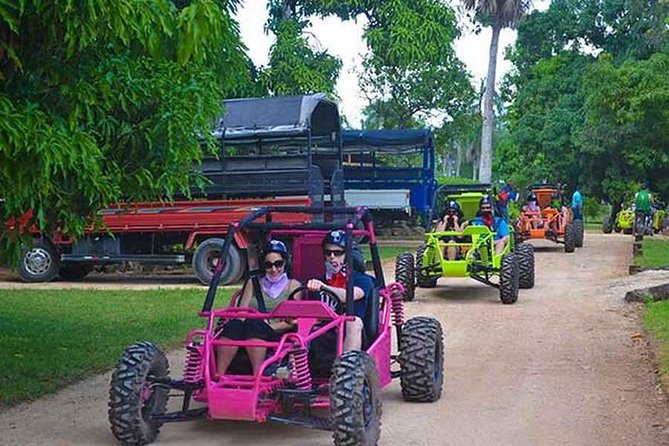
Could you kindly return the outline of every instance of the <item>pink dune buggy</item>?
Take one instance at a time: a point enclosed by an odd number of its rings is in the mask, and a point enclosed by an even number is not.
[[[366,298],[362,351],[343,352],[344,325],[354,317],[353,284],[348,280],[344,315],[340,315],[320,300],[285,300],[269,313],[237,305],[240,292],[235,293],[228,307],[213,309],[220,275],[224,268],[223,260],[218,263],[200,315],[206,319],[206,328],[191,331],[186,338],[187,355],[181,380],[170,379],[166,355],[151,342],[139,342],[129,347],[122,355],[112,375],[108,413],[112,432],[120,443],[130,445],[146,444],[155,440],[163,423],[199,419],[262,422],[270,421],[333,431],[334,445],[376,445],[379,440],[381,411],[380,389],[396,378],[400,379],[402,394],[406,401],[433,402],[441,397],[443,377],[443,354],[442,327],[436,319],[418,316],[404,322],[402,285],[385,282],[371,218],[366,208],[330,208],[326,210],[302,207],[264,207],[234,225],[227,235],[221,259],[234,241],[245,250],[248,267],[247,280],[258,281],[259,247],[268,239],[278,239],[290,246],[292,277],[303,282],[325,274],[320,241],[327,232],[337,229],[345,230],[345,262],[362,272],[365,264],[360,250],[352,241],[364,239],[369,245],[375,286]],[[226,321],[240,318],[267,319],[290,319],[296,321],[294,331],[284,333],[278,342],[220,339],[221,327]],[[244,347],[239,349],[230,368],[222,375],[217,369],[216,346],[267,347],[268,352],[256,375],[252,373]],[[301,224],[277,223],[273,216],[284,212],[298,212],[313,216]],[[167,413],[167,402],[171,389],[183,394],[181,410]],[[264,309],[263,295],[254,286],[257,308]],[[396,337],[398,355],[392,354],[392,331]],[[306,293],[303,287],[293,291]]]

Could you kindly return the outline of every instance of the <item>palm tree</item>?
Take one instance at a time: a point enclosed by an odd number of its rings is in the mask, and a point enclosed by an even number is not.
[[[477,16],[491,22],[492,30],[492,35],[489,53],[489,61],[483,105],[483,121],[481,137],[481,147],[479,171],[479,178],[481,182],[490,183],[492,175],[492,141],[494,125],[493,98],[495,93],[496,65],[500,32],[504,28],[513,28],[529,9],[532,5],[532,0],[463,0],[465,8],[474,11]]]

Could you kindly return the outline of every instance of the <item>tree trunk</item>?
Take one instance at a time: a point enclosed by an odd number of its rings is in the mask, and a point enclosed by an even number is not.
[[[456,146],[456,153],[455,172],[455,176],[458,177],[460,176],[460,172],[462,161],[463,156],[462,151],[463,153],[463,147],[461,143],[457,143]]]
[[[479,178],[482,183],[490,183],[492,179],[492,148],[494,125],[494,116],[493,103],[495,91],[496,65],[500,32],[502,28],[499,23],[499,20],[495,17],[492,28],[492,35],[489,53],[489,61],[483,107],[483,118],[481,148],[479,174]]]

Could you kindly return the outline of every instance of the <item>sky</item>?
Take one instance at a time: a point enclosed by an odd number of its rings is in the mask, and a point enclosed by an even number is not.
[[[332,55],[339,57],[342,61],[343,65],[337,85],[337,94],[339,98],[340,112],[347,117],[349,123],[355,128],[361,121],[361,111],[367,101],[358,86],[356,71],[362,64],[362,55],[368,50],[362,37],[364,20],[343,22],[334,16],[323,19],[316,18],[311,20],[311,27],[306,30],[310,43],[317,48],[326,50]],[[268,15],[266,0],[244,0],[237,14],[243,43],[245,44],[254,63],[262,66],[268,63],[269,51],[275,37],[264,32],[264,28]],[[463,26],[463,34],[455,43],[456,53],[468,68],[477,87],[486,74],[488,65],[488,54],[491,35],[491,28],[485,28],[478,35],[468,30],[472,26]],[[516,34],[514,30],[505,29],[501,32],[497,68],[497,83],[501,80],[506,72],[510,70],[511,64],[503,58],[504,48],[515,41]],[[535,9],[543,10],[548,7],[550,0],[534,0]]]

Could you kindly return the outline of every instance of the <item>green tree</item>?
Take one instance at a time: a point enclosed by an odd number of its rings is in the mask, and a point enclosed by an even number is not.
[[[494,115],[493,104],[495,93],[496,69],[499,39],[502,28],[515,27],[532,5],[532,0],[464,0],[463,2],[466,8],[475,12],[476,16],[484,23],[490,23],[492,30],[491,44],[489,50],[489,60],[486,81],[486,86],[483,104],[483,118],[481,142],[481,150],[479,174],[481,182],[490,182],[492,178],[492,147],[494,127]]]
[[[308,94],[321,92],[335,96],[336,83],[342,65],[340,60],[324,51],[317,51],[312,48],[304,35],[304,29],[309,26],[308,16],[311,11],[305,11],[301,2],[294,0],[273,0],[268,3],[270,15],[267,26],[268,30],[275,34],[276,40],[270,50],[269,66],[262,72],[260,79],[262,84],[271,94],[282,95]]]
[[[0,9],[0,186],[0,193],[4,198],[3,219],[16,217],[33,210],[33,222],[44,232],[58,227],[73,235],[81,235],[91,213],[112,202],[124,200],[149,200],[188,189],[191,166],[203,156],[202,136],[208,149],[213,150],[214,144],[209,136],[212,120],[221,114],[221,98],[242,94],[251,83],[236,24],[231,17],[237,2],[222,0],[167,1],[91,0],[86,2],[25,0],[4,0]],[[2,228],[1,242],[16,249],[15,237]]]

